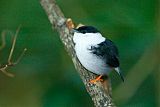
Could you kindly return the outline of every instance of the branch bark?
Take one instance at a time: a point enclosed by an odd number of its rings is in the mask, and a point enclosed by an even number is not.
[[[71,57],[76,69],[78,72],[87,90],[87,91],[90,95],[93,101],[95,106],[98,107],[115,107],[115,106],[112,99],[111,94],[111,87],[110,83],[109,78],[106,78],[104,82],[98,82],[95,84],[91,84],[88,82],[92,79],[96,78],[97,75],[94,74],[88,71],[81,65],[76,56],[74,49],[74,44],[72,40],[73,34],[71,33],[66,25],[66,19],[64,16],[64,15],[59,7],[56,3],[55,0],[41,0],[40,2],[46,13],[53,28],[55,28],[58,32],[60,36],[60,38],[66,49],[68,53]]]

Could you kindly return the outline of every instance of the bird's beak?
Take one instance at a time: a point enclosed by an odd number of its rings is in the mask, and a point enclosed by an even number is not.
[[[118,67],[116,68],[115,69],[115,70],[118,74],[124,83],[124,78],[121,72],[119,67]]]
[[[76,31],[77,33],[80,32],[76,29],[75,28],[71,29],[71,32],[75,33]]]

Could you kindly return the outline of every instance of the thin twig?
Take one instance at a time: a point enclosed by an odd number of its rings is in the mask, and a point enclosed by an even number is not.
[[[6,43],[5,39],[6,33],[4,30],[1,34],[2,42],[1,47],[0,45],[0,50],[1,50],[5,47]]]
[[[5,47],[6,43],[6,37],[7,33],[10,33],[11,36],[13,36],[13,33],[11,31],[7,30],[3,30],[1,34],[1,40],[2,38],[1,42],[2,40],[0,47],[0,51]]]
[[[25,53],[27,50],[27,48],[25,48],[17,59],[13,64],[15,65],[19,63],[22,58],[25,54]]]
[[[16,40],[21,26],[20,25],[16,31],[16,33],[14,37],[13,42],[10,53],[8,59],[8,64],[11,64],[11,60],[15,46]]]
[[[16,34],[14,36],[11,49],[9,55],[8,59],[8,63],[7,64],[0,67],[0,71],[4,73],[6,75],[10,77],[14,77],[14,74],[7,72],[6,70],[8,67],[13,66],[19,63],[19,62],[24,55],[27,50],[26,47],[20,55],[15,62],[10,61],[12,60],[13,53],[15,48],[16,40],[20,29],[20,25],[16,31]],[[5,35],[7,34],[3,33],[2,34],[3,38],[2,36],[2,42],[1,49],[3,49],[6,43],[5,40]]]

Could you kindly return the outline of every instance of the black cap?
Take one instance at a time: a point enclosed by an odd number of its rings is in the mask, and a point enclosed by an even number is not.
[[[82,26],[77,29],[73,29],[73,32],[77,32],[85,34],[86,33],[98,33],[99,32],[95,27],[89,26]]]

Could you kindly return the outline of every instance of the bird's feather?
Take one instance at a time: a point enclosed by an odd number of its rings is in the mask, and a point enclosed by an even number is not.
[[[106,64],[107,64],[112,67],[118,67],[119,65],[119,58],[117,57],[119,57],[118,53],[118,49],[117,48],[111,40],[107,39],[103,42],[102,42],[99,44],[95,46],[91,46],[91,48],[89,49],[91,52],[92,53],[99,57],[104,58],[102,59],[106,60]]]

